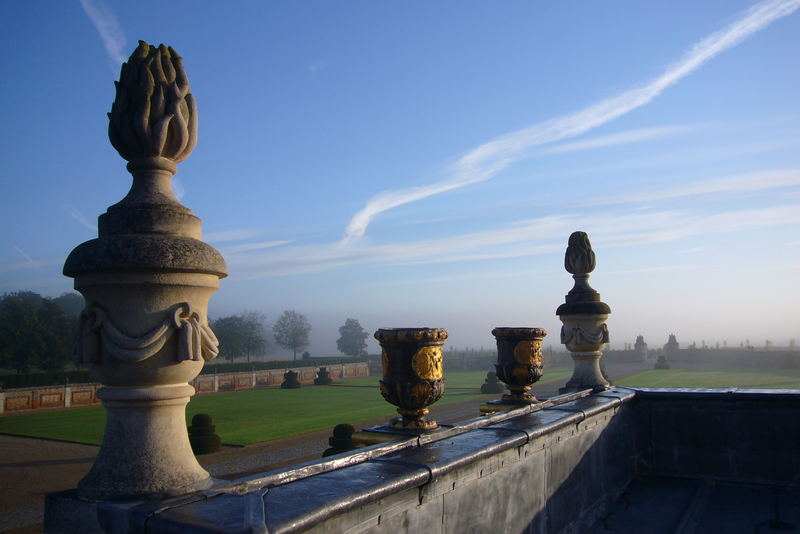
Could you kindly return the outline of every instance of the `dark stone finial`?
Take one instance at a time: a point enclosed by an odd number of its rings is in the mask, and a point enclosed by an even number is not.
[[[611,313],[608,305],[600,301],[600,294],[589,285],[588,279],[596,264],[596,258],[587,234],[577,230],[570,235],[564,261],[565,269],[573,275],[574,285],[565,298],[565,303],[558,307],[557,315],[569,315],[589,313]]]
[[[162,44],[156,47],[139,40],[139,45],[121,69],[119,82],[115,82],[116,96],[109,117],[109,140],[122,157],[130,162],[153,158],[163,158],[177,164],[186,159],[195,147],[197,140],[197,107],[193,96],[189,91],[189,83],[183,68],[181,56],[172,48]]]
[[[577,231],[571,234],[568,241],[568,247],[565,254],[565,269],[570,273],[574,275],[591,273],[594,270],[596,262],[594,251],[592,249],[588,236],[585,232]]]

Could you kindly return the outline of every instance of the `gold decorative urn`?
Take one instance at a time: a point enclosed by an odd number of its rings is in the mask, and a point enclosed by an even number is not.
[[[446,330],[437,328],[383,328],[376,331],[374,336],[379,342],[382,349],[383,378],[379,381],[381,394],[390,403],[398,407],[397,412],[401,415],[390,422],[392,429],[410,431],[426,431],[436,429],[439,425],[434,421],[425,417],[429,412],[428,407],[442,397],[444,390],[442,345],[448,336]]]
[[[497,361],[495,365],[497,377],[508,386],[511,394],[504,394],[500,402],[504,404],[529,404],[539,402],[530,391],[533,384],[541,378],[543,370],[543,362],[541,344],[542,339],[546,336],[546,330],[539,328],[515,327],[499,327],[492,330],[492,335],[496,338],[497,346]]]

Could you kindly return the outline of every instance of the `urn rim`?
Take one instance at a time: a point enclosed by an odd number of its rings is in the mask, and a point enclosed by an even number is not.
[[[523,339],[541,339],[546,337],[547,333],[545,329],[536,327],[496,327],[491,332],[494,337],[515,337]]]
[[[442,328],[420,327],[405,327],[403,328],[380,328],[374,334],[374,338],[382,343],[387,342],[432,342],[443,341],[448,338],[448,334],[446,330]]]

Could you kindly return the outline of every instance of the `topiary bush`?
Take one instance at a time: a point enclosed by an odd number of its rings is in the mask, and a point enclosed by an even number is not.
[[[490,394],[503,393],[505,389],[504,384],[497,379],[496,372],[488,372],[486,377],[485,382],[480,389],[481,393],[486,394]]]
[[[321,367],[318,371],[317,376],[314,380],[314,385],[332,385],[333,381],[326,367]]]
[[[664,355],[660,355],[654,365],[654,369],[670,369],[670,364],[666,361],[666,357]]]
[[[220,438],[215,432],[215,425],[213,425],[211,416],[207,414],[201,413],[194,416],[191,424],[188,428],[189,440],[193,451],[196,455],[212,453],[218,451],[221,446],[221,442]]]
[[[329,439],[330,448],[326,449],[323,454],[323,457],[325,457],[353,450],[360,447],[352,441],[352,435],[356,430],[351,424],[337,424],[333,430],[332,435]]]
[[[281,384],[280,387],[284,389],[293,389],[300,388],[301,384],[298,379],[298,373],[291,371],[287,371],[284,375],[284,380]]]

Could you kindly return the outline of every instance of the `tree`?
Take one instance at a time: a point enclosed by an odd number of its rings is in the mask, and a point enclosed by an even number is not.
[[[66,315],[60,305],[53,299],[45,298],[34,292],[23,291],[3,295],[0,299],[0,366],[12,368],[21,374],[27,372],[36,367],[49,371],[57,371],[63,369],[71,358],[75,332],[77,327],[77,317]]]
[[[339,327],[340,337],[337,341],[337,349],[344,354],[352,356],[358,356],[365,353],[366,345],[366,339],[368,336],[357,319],[347,318],[343,326]]]
[[[267,346],[267,338],[265,330],[265,317],[255,312],[246,312],[239,315],[233,315],[219,318],[211,322],[211,327],[220,343],[220,352],[225,359],[232,360],[238,357],[246,356],[248,364],[251,357],[264,353]]]
[[[78,318],[85,307],[85,301],[82,295],[74,292],[65,292],[58,297],[54,298],[52,302],[56,303],[67,317],[71,317]]]
[[[293,358],[296,360],[298,350],[309,345],[309,335],[312,327],[305,316],[293,310],[286,310],[281,315],[273,327],[273,333],[276,343],[282,347],[293,351]]]

